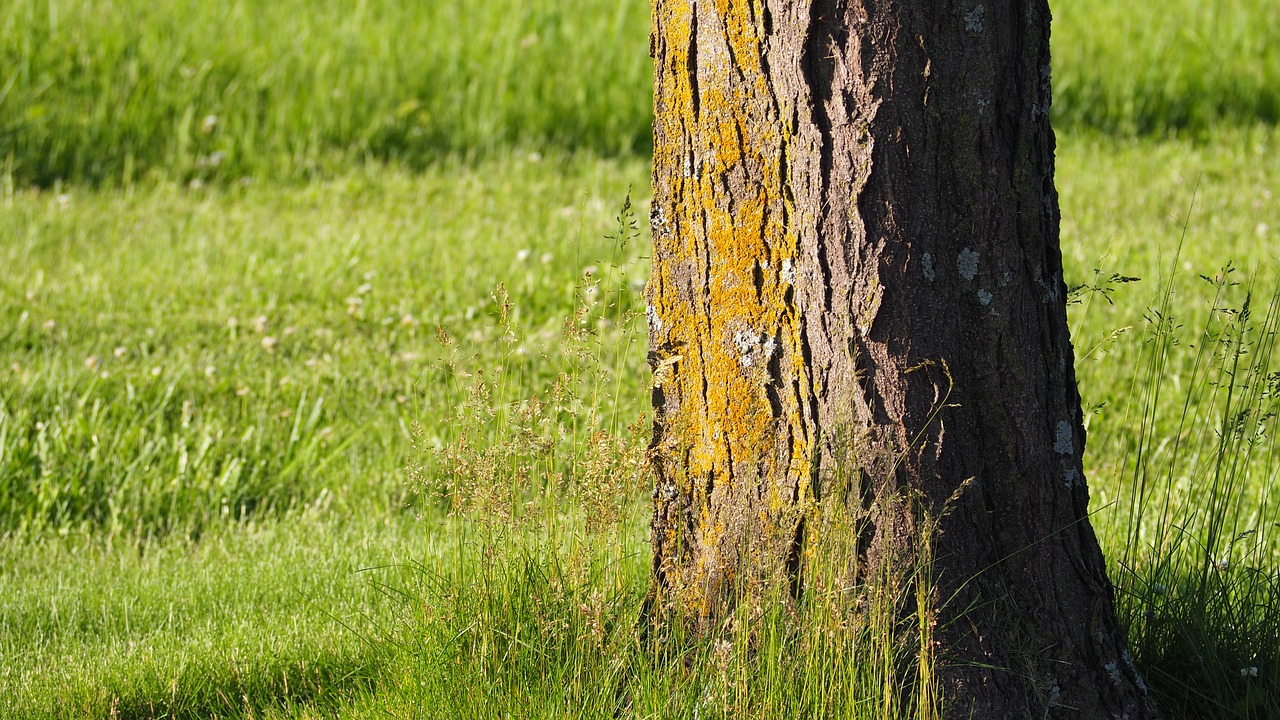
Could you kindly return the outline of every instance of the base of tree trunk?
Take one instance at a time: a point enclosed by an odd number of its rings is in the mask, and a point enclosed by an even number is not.
[[[886,583],[929,601],[936,630],[938,680],[949,718],[1152,717],[1145,685],[1127,654],[1101,552],[1088,521],[1088,492],[1081,463],[1085,439],[1066,318],[1049,107],[1049,12],[1046,0],[968,1],[944,8],[926,0],[875,3],[852,0],[655,0],[652,48],[655,60],[654,249],[647,308],[656,415],[651,453],[656,473],[653,523],[655,607],[710,629],[753,588],[784,588],[797,603],[815,586],[812,555],[823,546],[849,587],[872,587],[870,569],[889,568]],[[818,521],[836,505],[853,521],[839,533]],[[930,580],[922,596],[914,591],[923,558]]]

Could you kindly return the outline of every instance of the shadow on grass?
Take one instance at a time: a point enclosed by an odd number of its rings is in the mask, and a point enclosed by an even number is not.
[[[372,693],[385,665],[382,659],[333,655],[316,659],[288,658],[237,666],[233,663],[196,664],[182,668],[176,677],[164,678],[159,673],[138,677],[126,686],[107,688],[110,699],[109,717],[125,720],[181,720],[186,719],[259,717],[265,714],[282,713],[289,717],[310,709],[326,716],[359,696]]]

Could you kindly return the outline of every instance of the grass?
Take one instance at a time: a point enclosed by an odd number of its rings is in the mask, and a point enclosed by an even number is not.
[[[0,10],[0,439],[0,715],[7,717],[533,717],[666,716],[931,717],[928,613],[904,627],[873,611],[856,624],[816,600],[795,618],[764,602],[736,621],[758,629],[749,649],[742,633],[663,644],[634,632],[648,570],[643,493],[634,492],[638,437],[626,428],[648,404],[643,337],[634,323],[645,271],[649,114],[646,3],[436,2],[290,0],[264,5],[124,0],[15,0]],[[1098,534],[1111,565],[1136,660],[1172,717],[1280,717],[1280,530],[1275,526],[1277,265],[1280,234],[1280,20],[1266,0],[1177,1],[1154,7],[1082,0],[1055,5],[1054,68],[1065,269],[1076,290],[1070,316],[1089,431],[1087,462]],[[884,596],[872,608],[923,601]],[[635,214],[618,213],[630,187]]]
[[[224,526],[195,541],[178,537],[144,544],[79,532],[0,546],[0,577],[6,598],[0,613],[0,689],[0,713],[9,718],[120,717],[305,716],[334,711],[371,692],[387,659],[346,628],[393,620],[400,606],[385,601],[368,580],[390,578],[394,571],[356,572],[372,563],[400,563],[438,552],[443,538],[424,535],[409,521],[349,524],[322,519],[313,513],[281,522]]]
[[[13,270],[0,279],[0,352],[0,530],[68,526],[143,533],[196,530],[213,520],[264,511],[283,512],[318,503],[347,511],[398,506],[404,494],[403,460],[414,422],[422,422],[429,441],[441,433],[436,407],[446,389],[435,328],[442,325],[481,355],[500,353],[492,337],[490,290],[503,279],[520,311],[513,321],[536,332],[523,367],[534,376],[551,370],[536,359],[558,335],[561,318],[573,309],[575,280],[605,249],[610,213],[601,199],[623,197],[629,181],[644,181],[643,166],[564,157],[537,163],[519,160],[488,168],[443,167],[416,177],[401,172],[360,173],[321,184],[284,190],[237,187],[194,191],[168,182],[122,194],[73,190],[63,195],[22,190],[4,201],[0,257]],[[628,357],[626,403],[638,407],[640,357]]]
[[[600,155],[644,151],[650,135],[649,62],[645,49],[648,6],[643,0],[592,1],[569,8],[551,1],[397,3],[389,0],[289,0],[271,3],[153,3],[142,0],[14,0],[0,12],[0,162],[9,162],[22,182],[49,185],[62,178],[125,184],[154,170],[168,177],[214,180],[253,175],[304,177],[366,159],[422,165],[447,154],[480,155],[516,143],[536,148],[589,149]]]
[[[392,162],[420,168],[448,156],[478,157],[515,145],[538,151],[586,150],[604,156],[645,156],[651,141],[651,71],[646,49],[648,4],[640,0],[580,2],[571,10],[552,0],[504,0],[398,3],[387,0],[282,0],[274,3],[120,0],[11,0],[0,13],[0,164],[22,183],[51,187],[64,180],[121,185],[149,176],[230,183],[246,176],[295,179],[340,174],[354,162]],[[1205,133],[1221,123],[1242,126],[1280,121],[1280,21],[1270,0],[1177,0],[1156,4],[1118,4],[1104,0],[1054,2],[1055,120],[1059,127],[1126,133]]]
[[[1220,124],[1276,123],[1280,118],[1280,95],[1274,79],[1280,76],[1280,18],[1267,0],[1195,0],[1127,5],[1101,0],[1067,0],[1052,3],[1055,17],[1053,36],[1054,120],[1058,127],[1091,128],[1112,133],[1179,133],[1200,135]]]
[[[495,504],[434,470],[413,496],[407,467],[457,441],[463,430],[507,470],[528,466],[559,473],[573,502],[576,472],[587,478],[588,438],[645,408],[642,349],[626,329],[644,237],[618,250],[617,207],[629,184],[644,188],[643,162],[514,155],[473,165],[443,166],[423,173],[366,168],[307,184],[190,187],[166,181],[118,191],[68,187],[60,194],[17,188],[3,198],[2,366],[3,584],[4,714],[25,717],[109,714],[210,716],[414,715],[418,707],[548,716],[620,703],[614,684],[639,688],[630,707],[664,715],[707,717],[711,706],[689,688],[715,688],[718,707],[806,713],[832,699],[833,685],[755,682],[773,665],[742,660],[793,657],[785,677],[819,678],[820,648],[774,621],[769,654],[744,656],[704,643],[675,671],[621,631],[640,603],[646,564],[642,507],[619,505],[616,541],[550,511],[510,543],[478,526],[462,536],[439,493]],[[1091,432],[1087,461],[1101,539],[1123,587],[1122,604],[1150,683],[1208,717],[1264,717],[1275,709],[1275,533],[1265,527],[1271,455],[1216,440],[1222,413],[1222,349],[1197,365],[1193,345],[1229,349],[1240,318],[1208,307],[1241,308],[1244,287],[1210,283],[1228,255],[1261,266],[1252,289],[1257,324],[1276,275],[1264,241],[1280,223],[1267,194],[1280,185],[1272,131],[1223,131],[1212,144],[1064,134],[1059,157],[1068,280],[1095,283],[1093,267],[1145,278],[1103,294],[1083,292],[1070,311]],[[1220,448],[1242,460],[1234,479],[1252,500],[1218,515],[1255,531],[1246,544],[1223,530],[1212,554],[1232,551],[1227,569],[1202,573],[1205,508],[1189,501],[1235,496],[1201,492],[1196,480]],[[580,381],[547,429],[570,439],[551,463],[506,430],[529,408],[506,402],[549,391],[564,373]],[[841,687],[874,687],[907,660],[854,661],[875,647],[901,647],[846,635]],[[1186,325],[1155,373],[1135,374],[1171,325],[1144,326],[1150,306]],[[577,317],[587,267],[600,286],[574,352],[561,352],[564,320]],[[1147,511],[1135,541],[1128,519],[1138,448],[1146,448]],[[862,690],[842,707],[875,717],[890,695]],[[1190,684],[1187,647],[1198,648],[1210,672]],[[488,414],[474,396],[477,369],[491,386]],[[358,568],[389,565],[381,593]],[[1186,391],[1192,395],[1191,434],[1177,431]],[[1245,346],[1251,360],[1269,336],[1254,330]],[[538,623],[568,623],[574,632],[535,632]],[[1169,267],[1181,274],[1161,310]],[[1174,259],[1193,196],[1196,202],[1176,266]],[[220,485],[230,466],[258,469]],[[1176,458],[1160,441],[1187,435]],[[559,524],[558,535],[538,535],[544,518]],[[1162,509],[1167,494],[1179,519],[1170,524]],[[436,323],[453,338],[450,349],[439,346]],[[1141,388],[1172,388],[1151,402]]]

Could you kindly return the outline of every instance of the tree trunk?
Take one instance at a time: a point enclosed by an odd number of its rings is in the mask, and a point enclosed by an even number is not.
[[[1111,584],[1087,515],[1088,495],[1081,463],[1084,435],[1065,309],[1050,108],[1049,9],[1046,0],[812,0],[654,0],[651,52],[655,60],[653,262],[648,310],[656,417],[651,453],[656,473],[652,530],[657,608],[712,622],[746,585],[785,583],[797,599],[803,592],[807,522],[824,497],[846,493],[866,518],[843,542],[853,576],[890,559],[918,557],[926,529],[918,505],[938,524],[932,571],[947,602],[937,609],[947,656],[941,675],[949,715],[959,718],[1149,717],[1153,712],[1114,615]]]

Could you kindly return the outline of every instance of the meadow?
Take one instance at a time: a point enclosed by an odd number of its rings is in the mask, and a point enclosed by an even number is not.
[[[130,0],[15,0],[0,11],[0,446],[0,717],[532,717],[911,716],[885,688],[902,659],[895,627],[872,624],[832,648],[777,621],[753,653],[711,641],[674,660],[643,645],[634,631],[647,573],[644,478],[635,465],[649,382],[641,322],[647,249],[649,107],[646,3],[586,1],[573,13],[551,2],[393,3],[376,0],[289,0],[264,6]],[[1090,435],[1086,458],[1096,528],[1109,560],[1137,662],[1175,717],[1263,718],[1280,716],[1280,546],[1275,345],[1280,227],[1280,19],[1265,0],[1177,1],[1156,8],[1085,0],[1055,4],[1055,115],[1069,311]]]

